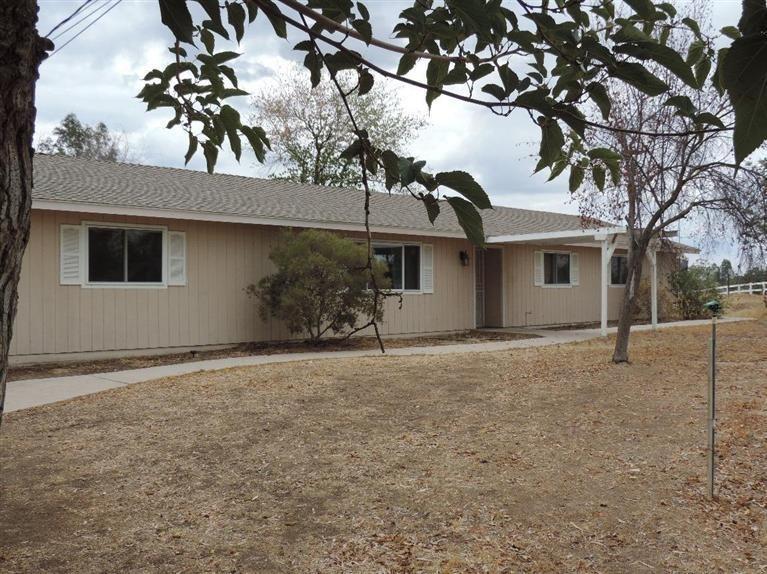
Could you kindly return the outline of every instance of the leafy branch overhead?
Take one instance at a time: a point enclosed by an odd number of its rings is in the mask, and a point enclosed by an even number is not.
[[[177,40],[171,51],[175,59],[163,70],[150,71],[140,96],[151,108],[168,107],[176,112],[168,127],[182,125],[190,137],[187,162],[201,147],[211,172],[225,141],[239,159],[243,135],[262,162],[270,141],[262,128],[244,125],[237,111],[224,101],[243,94],[230,63],[240,54],[230,51],[215,52],[217,40],[242,41],[248,25],[262,15],[279,38],[300,37],[293,49],[301,54],[315,86],[322,80],[324,68],[333,76],[344,69],[357,74],[356,95],[366,95],[380,76],[422,88],[429,108],[439,98],[450,98],[481,107],[504,117],[519,109],[540,129],[541,141],[537,170],[549,169],[552,179],[569,170],[570,189],[580,188],[588,174],[601,189],[608,175],[614,181],[620,177],[620,158],[589,148],[587,129],[603,129],[642,133],[642,126],[610,126],[611,96],[606,88],[610,81],[622,82],[653,98],[660,98],[691,121],[689,131],[662,135],[671,136],[734,130],[734,159],[740,163],[767,138],[767,0],[746,0],[740,24],[721,31],[733,41],[730,47],[716,51],[713,38],[703,34],[696,20],[678,15],[672,3],[647,0],[626,0],[625,13],[617,13],[613,0],[557,0],[534,5],[522,0],[504,3],[499,0],[416,0],[401,13],[392,31],[377,31],[365,4],[348,0],[227,0],[222,7],[216,0],[159,0],[162,19]],[[441,204],[434,193],[441,186],[460,194],[446,200],[471,238],[480,244],[484,239],[478,210],[489,208],[486,194],[467,173],[451,172],[433,175],[423,172],[424,162],[398,156],[392,150],[369,150],[365,160],[367,170],[385,169],[387,187],[401,186],[423,201],[432,222],[439,213]],[[720,110],[698,109],[691,98],[675,92],[656,70],[658,65],[679,79],[690,90],[711,84],[728,96],[735,111],[734,125]],[[400,59],[396,72],[377,64],[377,52],[396,53]],[[606,124],[587,119],[591,109],[598,109]],[[685,50],[677,49],[673,36],[686,34]],[[367,137],[357,134],[361,146]]]

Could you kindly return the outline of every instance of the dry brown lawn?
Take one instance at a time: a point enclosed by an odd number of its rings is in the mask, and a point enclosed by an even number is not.
[[[323,572],[761,572],[767,568],[767,319],[720,326],[719,500],[704,499],[706,328],[685,328],[633,335],[633,364],[619,367],[608,363],[610,342],[598,341],[555,348],[450,356],[320,361],[221,371],[150,382],[8,415],[0,436],[0,572]]]

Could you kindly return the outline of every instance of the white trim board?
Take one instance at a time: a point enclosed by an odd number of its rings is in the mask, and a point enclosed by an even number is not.
[[[177,210],[157,208],[126,207],[87,203],[65,202],[50,200],[33,200],[32,209],[69,212],[75,212],[168,219],[203,221],[285,227],[310,228],[365,232],[365,225],[339,222],[328,222],[261,217],[256,217],[231,214],[220,214],[187,210]],[[381,226],[371,226],[371,231],[375,233],[431,237],[440,237],[466,239],[465,234],[460,232]]]

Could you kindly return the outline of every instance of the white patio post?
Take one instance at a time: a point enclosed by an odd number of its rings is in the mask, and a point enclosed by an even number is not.
[[[658,296],[657,273],[657,251],[655,247],[651,247],[648,251],[648,255],[650,260],[651,300],[651,316],[652,328],[654,331],[657,327],[658,319]]]
[[[608,251],[608,240],[606,238],[601,241],[601,328],[600,333],[602,337],[607,337],[608,312],[608,269],[610,261],[610,257]]]

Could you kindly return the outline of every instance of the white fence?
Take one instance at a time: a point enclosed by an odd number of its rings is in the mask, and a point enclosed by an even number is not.
[[[764,294],[767,290],[767,281],[762,282],[755,282],[730,285],[729,288],[727,285],[718,287],[717,291],[721,294],[745,293],[750,294]]]

